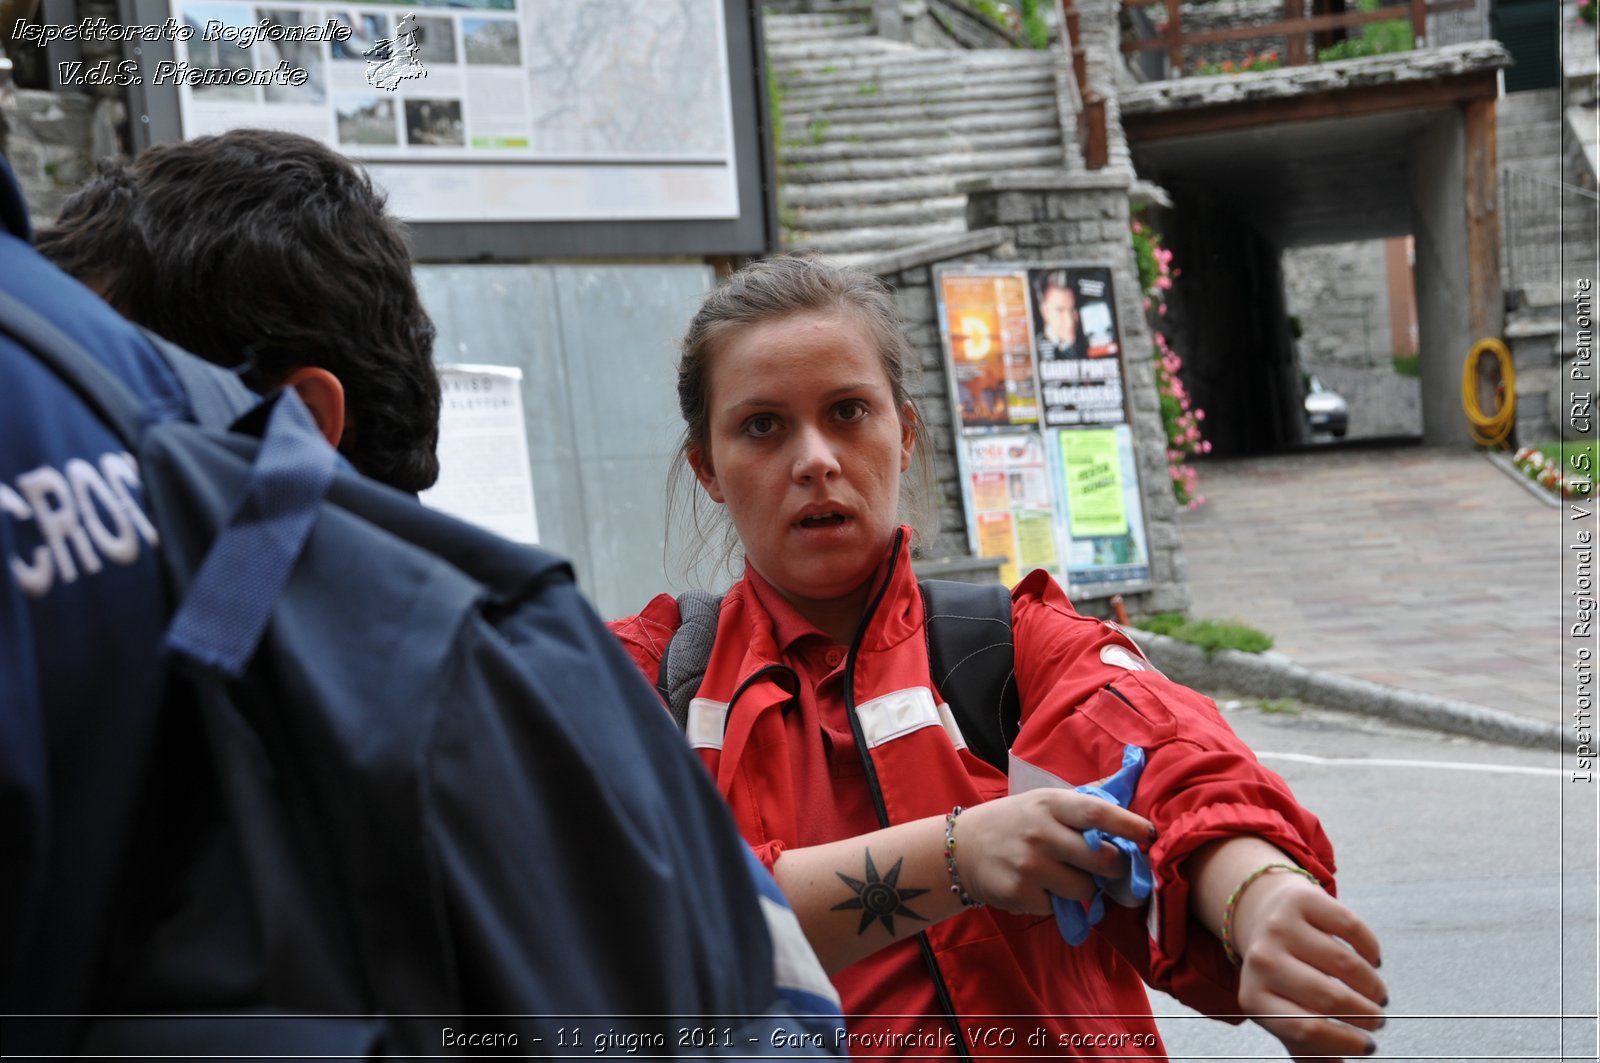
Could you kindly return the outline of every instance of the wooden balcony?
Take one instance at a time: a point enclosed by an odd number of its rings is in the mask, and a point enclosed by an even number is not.
[[[1414,48],[1428,47],[1427,24],[1428,15],[1475,9],[1478,0],[1405,0],[1369,11],[1344,10],[1344,0],[1312,0],[1309,13],[1307,0],[1282,0],[1283,17],[1276,22],[1185,32],[1182,0],[1121,0],[1123,9],[1160,8],[1165,17],[1156,23],[1155,35],[1141,39],[1123,40],[1122,53],[1164,52],[1169,62],[1170,76],[1186,76],[1188,60],[1208,46],[1241,42],[1259,42],[1256,52],[1276,51],[1283,66],[1292,67],[1316,63],[1316,51],[1334,44],[1349,31],[1374,23],[1398,20],[1409,21]]]

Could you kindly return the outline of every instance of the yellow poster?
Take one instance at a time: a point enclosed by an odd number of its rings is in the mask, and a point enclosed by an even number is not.
[[[977,523],[979,555],[983,557],[1003,557],[1007,559],[1001,567],[1001,582],[1007,586],[1013,585],[1019,578],[1012,515],[1008,512],[977,513]]]
[[[1020,569],[1030,571],[1037,568],[1055,569],[1057,560],[1054,538],[1054,525],[1051,512],[1047,509],[1020,509],[1015,512]]]
[[[1116,432],[1111,429],[1084,429],[1060,432],[1061,457],[1066,485],[1070,534],[1075,539],[1126,535],[1129,531]]]

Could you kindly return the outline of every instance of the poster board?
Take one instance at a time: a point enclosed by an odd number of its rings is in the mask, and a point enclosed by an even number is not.
[[[440,472],[436,483],[418,496],[424,504],[520,543],[538,544],[539,536],[522,393],[523,371],[517,367],[458,364],[440,365],[441,409],[438,454]]]
[[[1148,589],[1151,584],[1148,545],[1131,427],[1128,423],[1123,352],[1109,266],[1048,262],[936,268],[935,287],[970,550],[977,556],[1004,557],[1000,578],[1009,585],[1034,568],[1046,568],[1080,598]]]
[[[776,242],[775,208],[765,184],[770,173],[757,38],[758,14],[738,0],[611,0],[604,4],[521,0],[124,0],[116,29],[124,43],[135,148],[247,126],[295,131],[321,141],[364,164],[395,213],[413,224],[416,249],[421,258],[526,258],[531,254],[762,254]]]

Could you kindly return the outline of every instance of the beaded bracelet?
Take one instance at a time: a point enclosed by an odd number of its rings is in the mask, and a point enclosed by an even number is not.
[[[1264,864],[1247,875],[1226,901],[1221,938],[1226,957],[1234,967],[1240,966],[1241,960],[1233,944],[1233,921],[1239,900],[1248,887],[1261,877],[1275,871],[1285,871],[1300,875],[1319,885],[1319,880],[1310,872],[1293,864],[1282,862]]]
[[[955,853],[956,845],[954,837],[954,829],[956,818],[965,810],[958,804],[947,815],[945,825],[945,855],[947,868],[951,882],[951,892],[955,894],[963,907],[980,908],[985,906],[984,902],[978,901],[971,897],[962,886],[956,862]]]

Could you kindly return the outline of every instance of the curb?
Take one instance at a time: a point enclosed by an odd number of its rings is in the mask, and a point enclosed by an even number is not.
[[[1506,458],[1503,453],[1495,451],[1484,451],[1485,456],[1489,462],[1505,473],[1525,489],[1552,508],[1561,508],[1562,501],[1523,474],[1510,459]]]
[[[1197,646],[1136,628],[1130,632],[1150,660],[1172,680],[1204,690],[1216,689],[1263,697],[1290,697],[1321,707],[1384,718],[1407,724],[1511,745],[1552,749],[1576,749],[1576,736],[1563,727],[1495,709],[1344,676],[1312,671],[1277,653],[1250,654],[1235,650],[1219,650],[1209,655]]]

